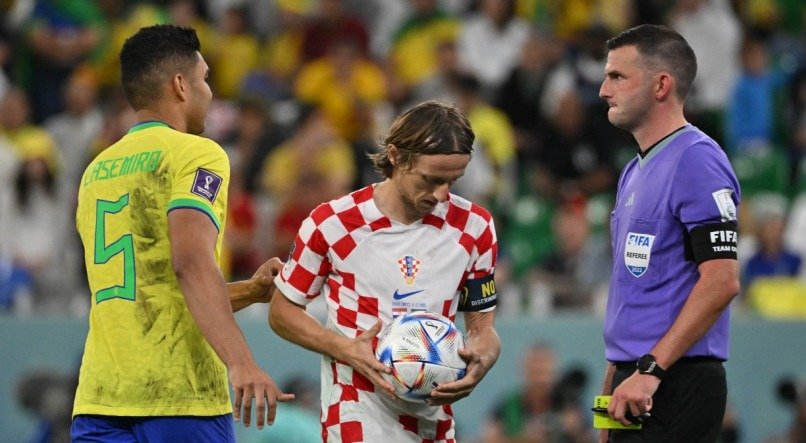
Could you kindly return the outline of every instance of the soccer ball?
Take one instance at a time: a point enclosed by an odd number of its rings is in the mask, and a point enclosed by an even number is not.
[[[397,396],[405,401],[424,403],[429,399],[431,391],[440,384],[459,380],[465,375],[466,364],[457,351],[465,346],[464,339],[461,332],[450,319],[436,313],[418,312],[399,316],[381,333],[376,351],[377,359],[392,369],[391,374],[383,373],[384,378],[394,387]]]

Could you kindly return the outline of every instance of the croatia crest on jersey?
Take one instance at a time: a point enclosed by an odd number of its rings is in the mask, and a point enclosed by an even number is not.
[[[407,286],[412,286],[415,282],[416,275],[419,270],[421,262],[420,260],[410,255],[407,255],[397,260],[400,270],[403,275],[404,281]]]
[[[628,232],[624,252],[624,263],[631,274],[636,277],[641,277],[647,271],[651,256],[651,249],[654,242],[655,236],[641,233]]]

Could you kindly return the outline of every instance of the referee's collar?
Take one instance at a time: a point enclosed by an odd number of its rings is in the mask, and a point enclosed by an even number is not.
[[[650,152],[659,145],[688,126],[687,124],[676,129],[662,138],[652,145],[645,150],[641,151],[640,147],[636,148],[639,156],[644,160]]]

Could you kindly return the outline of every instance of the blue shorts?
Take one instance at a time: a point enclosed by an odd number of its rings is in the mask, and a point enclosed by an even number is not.
[[[71,429],[71,441],[75,443],[104,442],[137,443],[189,443],[193,442],[236,443],[232,414],[206,417],[198,416],[138,417],[125,417],[90,415],[78,415],[73,418]]]

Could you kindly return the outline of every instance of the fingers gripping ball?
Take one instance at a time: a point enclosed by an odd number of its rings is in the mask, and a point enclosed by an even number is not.
[[[384,378],[394,387],[397,396],[404,400],[412,402],[426,402],[429,398],[431,391],[440,384],[460,380],[466,373],[466,364],[457,351],[466,346],[461,332],[450,319],[435,313],[418,312],[397,317],[381,334],[376,351],[377,359],[392,369],[391,374],[383,374]]]

